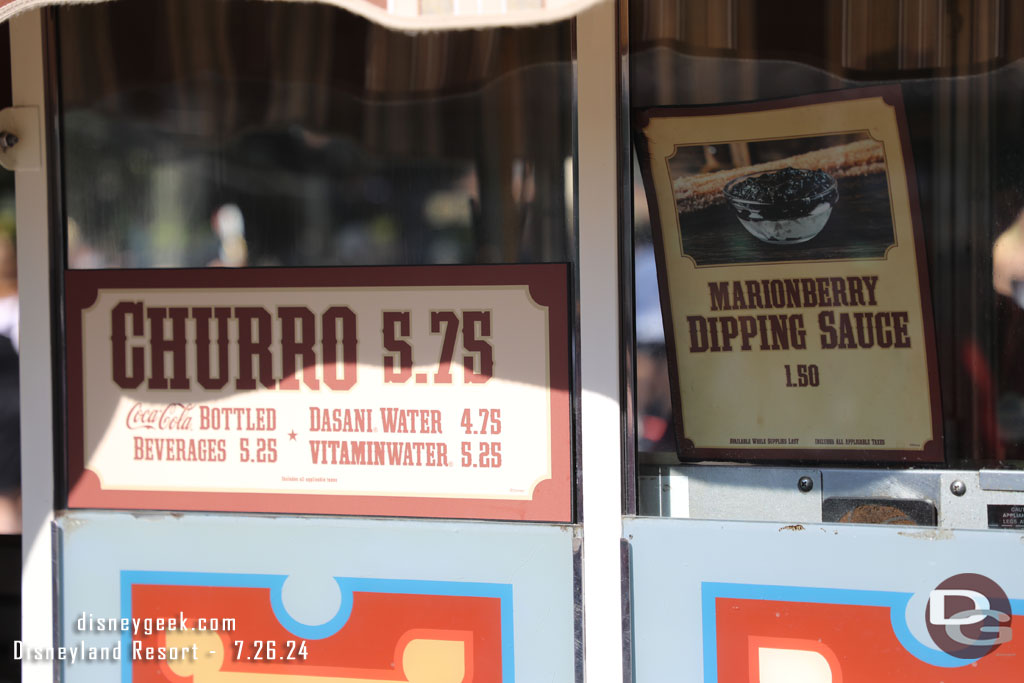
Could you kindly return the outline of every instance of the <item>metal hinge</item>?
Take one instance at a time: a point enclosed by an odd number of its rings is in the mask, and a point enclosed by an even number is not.
[[[29,171],[38,170],[41,166],[41,150],[39,108],[31,106],[16,106],[0,110],[0,166],[11,171]]]

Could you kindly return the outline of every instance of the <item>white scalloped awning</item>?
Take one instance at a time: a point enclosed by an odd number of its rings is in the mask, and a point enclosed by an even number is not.
[[[276,0],[298,2],[318,2],[343,8],[389,28],[405,31],[418,31],[531,25],[558,21],[575,15],[598,2],[612,0]],[[81,4],[106,0],[0,0],[0,24],[20,12],[48,5]]]

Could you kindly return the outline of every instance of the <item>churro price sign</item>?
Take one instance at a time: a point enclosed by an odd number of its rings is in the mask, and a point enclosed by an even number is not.
[[[826,95],[729,106],[647,110],[639,116],[638,146],[649,201],[674,395],[674,409],[681,455],[689,458],[941,461],[942,457],[940,414],[932,319],[913,168],[899,88],[885,87],[832,92]]]
[[[98,271],[67,272],[70,507],[303,512],[569,521],[570,515],[570,439],[567,266],[549,265],[398,268]]]

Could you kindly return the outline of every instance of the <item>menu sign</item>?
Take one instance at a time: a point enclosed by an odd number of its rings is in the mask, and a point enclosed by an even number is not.
[[[523,266],[232,270],[69,271],[66,276],[71,507],[307,512],[569,521],[570,517],[570,421],[568,371],[567,266],[551,264]]]
[[[930,301],[912,165],[899,88],[867,88],[794,99],[717,107],[654,109],[640,114],[640,158],[650,205],[681,455],[689,458],[941,461],[942,457],[939,401]]]

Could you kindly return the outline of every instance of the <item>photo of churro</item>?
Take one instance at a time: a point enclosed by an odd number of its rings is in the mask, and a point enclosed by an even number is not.
[[[884,146],[864,132],[821,136],[733,142],[678,147],[669,161],[683,253],[696,261],[697,265],[833,259],[883,258],[887,248],[895,242],[889,198]]]

